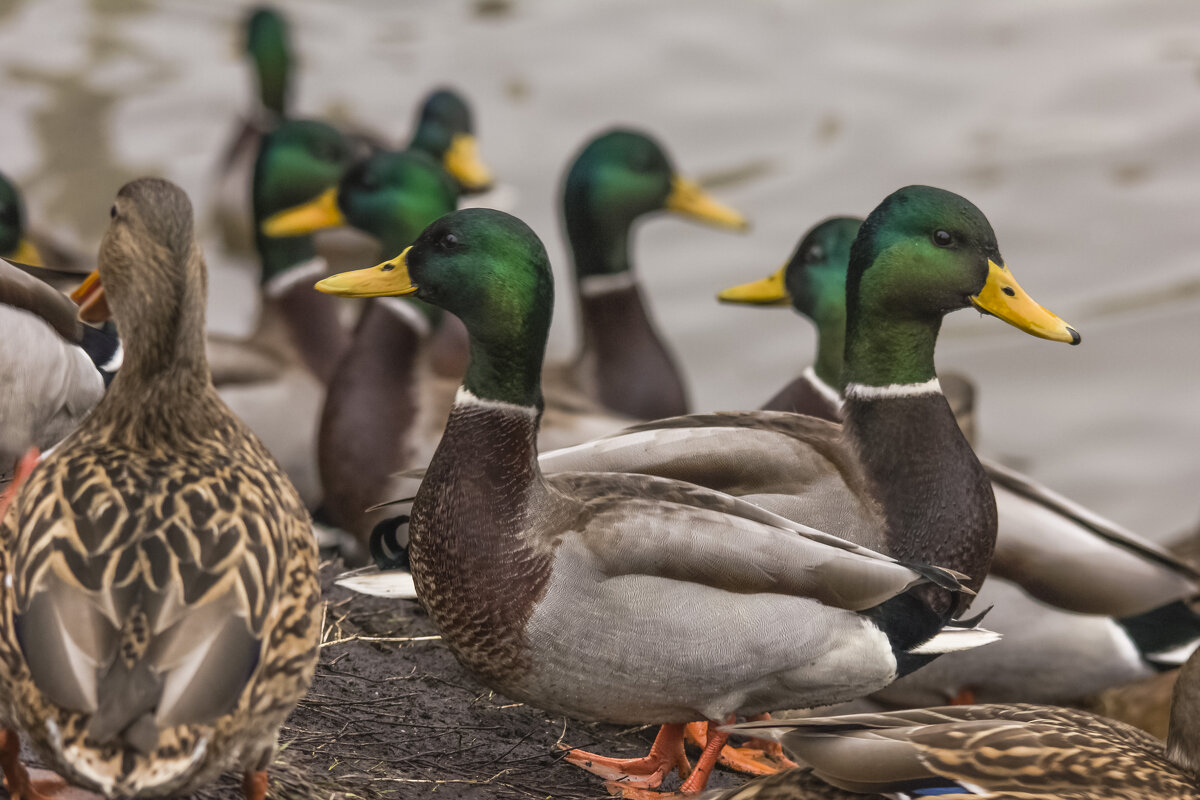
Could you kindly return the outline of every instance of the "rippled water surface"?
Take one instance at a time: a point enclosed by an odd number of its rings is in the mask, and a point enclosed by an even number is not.
[[[646,127],[666,142],[680,171],[711,178],[715,193],[753,218],[754,232],[739,236],[663,216],[643,224],[635,256],[660,326],[685,364],[697,409],[756,406],[808,362],[814,340],[810,328],[790,312],[718,307],[714,291],[777,269],[804,228],[830,213],[865,213],[887,193],[906,183],[930,183],[963,193],[989,214],[1007,260],[1031,295],[1079,327],[1085,340],[1078,349],[1030,338],[996,320],[961,311],[946,322],[938,363],[973,375],[981,389],[982,451],[1010,460],[1075,498],[1151,536],[1169,537],[1200,516],[1200,7],[1190,2],[911,2],[903,3],[483,0],[474,2],[285,2],[302,62],[296,95],[299,113],[359,121],[403,142],[418,98],[437,83],[461,87],[475,107],[484,153],[506,186],[501,198],[545,238],[561,278],[566,265],[555,203],[563,167],[586,137],[615,122]],[[154,172],[179,182],[205,210],[215,162],[250,94],[249,73],[238,54],[239,2],[26,0],[0,3],[0,168],[25,186],[34,220],[84,247],[95,248],[114,191],[130,177]],[[256,309],[252,275],[209,246],[215,329],[249,331]],[[551,357],[568,356],[575,338],[572,301],[561,280]]]

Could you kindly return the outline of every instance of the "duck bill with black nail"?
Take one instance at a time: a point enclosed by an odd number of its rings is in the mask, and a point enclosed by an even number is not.
[[[413,284],[408,271],[406,257],[411,248],[406,249],[399,255],[374,267],[333,275],[315,284],[316,290],[329,294],[348,297],[371,297],[412,295],[419,288]]]
[[[1070,325],[1032,299],[1017,282],[1007,267],[989,260],[986,282],[980,291],[969,299],[972,305],[981,311],[992,315],[1032,335],[1042,338],[1077,345],[1081,340],[1079,333]]]

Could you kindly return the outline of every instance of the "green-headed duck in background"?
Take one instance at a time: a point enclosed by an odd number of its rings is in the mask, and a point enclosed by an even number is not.
[[[398,256],[376,267],[327,278],[317,288],[347,296],[410,295],[459,316],[470,334],[471,359],[443,436],[412,507],[409,556],[418,594],[453,653],[479,681],[515,700],[574,717],[626,724],[664,725],[648,759],[611,759],[575,751],[569,760],[624,783],[616,789],[657,786],[674,767],[682,765],[682,725],[693,720],[725,721],[733,714],[812,706],[867,693],[929,657],[913,651],[935,636],[958,602],[959,582],[915,547],[923,567],[885,556],[766,512],[750,503],[687,483],[633,474],[546,475],[538,468],[536,439],[543,406],[541,375],[553,304],[553,277],[543,244],[523,222],[500,211],[470,208],[438,219]],[[975,281],[976,260],[929,273],[963,304]],[[724,738],[713,726],[708,749],[681,789],[690,793],[703,789]],[[939,638],[934,650],[953,640],[969,647],[990,637],[960,630]],[[930,589],[945,607],[937,610],[921,600]],[[956,537],[972,514],[953,513]]]
[[[678,175],[661,145],[645,133],[617,128],[594,137],[578,154],[567,175],[563,191],[563,216],[574,264],[582,330],[582,348],[573,371],[581,388],[611,411],[639,419],[654,419],[688,412],[687,392],[678,368],[648,314],[631,258],[633,223],[652,212],[668,211],[721,227],[743,230],[748,226],[739,214],[717,203],[694,182]]]

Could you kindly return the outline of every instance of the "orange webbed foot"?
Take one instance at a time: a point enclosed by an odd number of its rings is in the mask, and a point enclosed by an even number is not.
[[[616,758],[601,756],[572,748],[565,757],[567,761],[605,779],[608,783],[633,789],[653,789],[659,786],[667,774],[676,769],[680,770],[681,775],[686,775],[690,770],[683,748],[683,726],[678,724],[662,725],[648,756],[640,758]]]
[[[62,778],[51,771],[35,768],[27,769],[19,757],[20,744],[18,734],[12,730],[2,730],[0,734],[0,768],[3,772],[5,785],[11,800],[102,800],[100,795],[71,786]],[[18,480],[23,478],[18,471]]]
[[[756,776],[769,775],[798,766],[783,754],[782,747],[776,742],[757,738],[751,739],[745,747],[724,746],[719,754],[717,763],[733,771]],[[707,732],[705,723],[689,723],[685,730],[686,740],[704,749],[707,741]],[[770,714],[761,714],[747,718],[754,721],[770,719]]]
[[[4,517],[19,489],[35,468],[40,458],[40,451],[34,446],[18,461],[14,476],[11,482],[0,495],[0,520]]]
[[[973,688],[969,687],[964,687],[956,694],[950,698],[949,705],[972,705],[976,703],[976,694]]]

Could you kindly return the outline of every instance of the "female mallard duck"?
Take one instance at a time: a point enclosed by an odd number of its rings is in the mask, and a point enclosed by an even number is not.
[[[17,760],[17,728],[25,731],[38,755],[69,779],[112,796],[188,794],[229,768],[246,770],[246,796],[262,800],[280,724],[308,687],[317,659],[321,613],[315,546],[307,513],[296,492],[258,440],[220,401],[210,380],[204,353],[205,267],[193,233],[191,205],[182,191],[164,180],[140,179],[120,189],[100,251],[99,276],[127,345],[124,366],[91,416],[31,472],[0,524],[0,619],[0,689],[5,726],[3,762],[10,793],[36,796]],[[81,308],[86,313],[98,306],[96,283],[90,283]]]
[[[740,733],[778,738],[786,751],[812,767],[774,775],[717,795],[722,800],[794,800],[842,797],[867,797],[1014,798],[1033,800],[1193,800],[1200,792],[1200,653],[1187,661],[1175,685],[1166,742],[1128,725],[1085,712],[1046,706],[1020,705],[976,705],[736,725]],[[850,795],[830,793],[830,785]]]
[[[652,212],[667,210],[717,226],[745,231],[747,224],[743,217],[713,200],[696,183],[676,174],[663,147],[648,135],[637,131],[617,129],[598,135],[585,146],[568,171],[563,192],[563,216],[573,258],[582,330],[582,349],[571,371],[571,379],[609,410],[637,419],[654,419],[688,412],[688,404],[683,380],[670,353],[651,322],[630,258],[632,224]]]
[[[994,607],[987,624],[1005,637],[984,654],[958,654],[894,684],[881,695],[886,701],[909,705],[932,705],[957,697],[972,697],[983,702],[1071,702],[1103,689],[1151,675],[1158,666],[1154,654],[1200,639],[1200,620],[1179,603],[1200,594],[1200,575],[1160,547],[1082,509],[1023,476],[984,460],[995,493],[998,511],[998,538],[989,581],[973,604],[978,608]],[[796,406],[815,416],[840,421],[841,396],[832,387],[841,385],[846,311],[845,288],[850,244],[861,221],[845,217],[827,220],[806,233],[787,265],[767,279],[726,290],[718,296],[724,301],[768,306],[789,304],[817,325],[817,362],[767,404],[772,408]],[[1004,581],[1017,583],[1028,595]]]
[[[536,435],[542,402],[540,376],[553,301],[551,270],[540,240],[520,221],[499,212],[475,208],[445,216],[428,227],[407,251],[379,267],[327,278],[318,289],[347,296],[412,295],[460,316],[471,335],[471,360],[441,442],[413,504],[409,556],[419,596],[460,662],[484,683],[514,699],[571,716],[630,724],[665,723],[650,757],[624,761],[575,752],[570,760],[628,785],[655,786],[678,761],[683,722],[818,704],[865,694],[925,660],[913,651],[936,634],[963,602],[942,568],[911,566],[936,563],[928,543],[955,542],[937,552],[957,558],[964,532],[985,541],[979,559],[987,559],[995,522],[978,465],[951,463],[943,474],[900,470],[921,483],[932,508],[905,506],[917,519],[901,518],[893,529],[907,556],[897,561],[720,493],[682,482],[629,474],[543,474],[537,463]],[[942,313],[981,291],[996,247],[980,214],[970,217],[957,202],[925,209],[925,221],[963,236],[953,251],[922,247],[930,235],[883,221],[904,208],[895,202],[880,212],[879,235],[907,233],[913,257],[898,262],[875,261],[872,241],[863,251],[882,273],[913,273],[927,288],[931,339]],[[877,400],[863,390],[868,442],[914,429],[958,431],[936,395]],[[682,789],[701,789],[724,741],[714,730],[699,764]],[[893,384],[894,360],[872,358],[860,368],[864,385]],[[880,324],[891,321],[877,302],[890,284],[886,278],[863,282]],[[905,448],[880,448],[891,463],[876,460],[862,469],[916,464]],[[871,500],[878,541],[890,530],[881,512],[894,504]],[[902,366],[932,371],[932,345],[924,362]],[[899,427],[888,417],[898,411],[910,425]],[[955,454],[964,462],[971,453],[963,443]],[[974,568],[975,556],[955,559]]]

